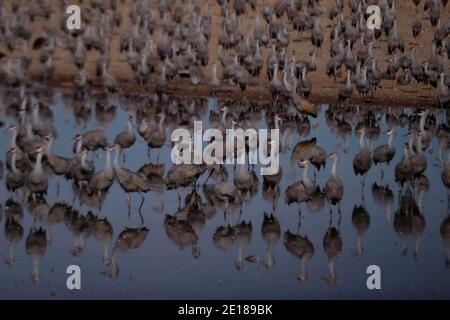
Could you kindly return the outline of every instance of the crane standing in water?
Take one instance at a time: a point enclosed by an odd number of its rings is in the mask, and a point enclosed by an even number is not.
[[[119,163],[119,157],[121,150],[121,146],[116,144],[114,147],[115,151],[114,166],[114,172],[117,179],[119,183],[122,188],[126,193],[128,209],[130,214],[131,206],[131,200],[130,193],[137,192],[141,195],[142,199],[141,203],[139,207],[139,213],[143,206],[145,199],[144,194],[150,190],[150,185],[144,174],[136,173],[122,167]]]

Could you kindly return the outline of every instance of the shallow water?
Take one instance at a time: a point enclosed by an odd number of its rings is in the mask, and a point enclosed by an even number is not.
[[[416,110],[363,107],[349,108],[322,105],[316,123],[310,118],[310,132],[302,135],[293,130],[291,136],[284,122],[285,136],[280,161],[283,171],[279,197],[274,204],[264,191],[258,165],[253,168],[259,179],[258,190],[247,203],[230,205],[227,210],[227,220],[233,227],[242,221],[251,222],[251,237],[247,244],[235,235],[223,243],[233,244],[225,251],[213,239],[216,229],[224,225],[224,207],[213,204],[208,207],[213,213],[206,216],[200,214],[197,221],[189,220],[169,233],[164,224],[167,215],[172,215],[179,210],[178,194],[183,206],[193,187],[166,190],[163,186],[153,186],[146,195],[142,210],[143,225],[138,210],[140,199],[138,194],[132,194],[132,208],[129,216],[125,194],[116,181],[108,192],[100,210],[83,202],[74,194],[72,183],[61,177],[50,176],[48,192],[38,209],[33,208],[24,188],[14,192],[8,192],[5,185],[6,167],[0,188],[0,199],[2,206],[0,238],[3,261],[0,265],[0,298],[107,298],[196,299],[225,298],[231,299],[376,298],[450,298],[450,264],[445,255],[450,236],[440,234],[441,225],[448,216],[447,191],[441,180],[442,162],[438,160],[440,145],[438,126],[447,122],[447,115],[442,110],[426,110],[436,121],[427,122],[421,131],[419,121],[415,122],[424,139],[431,138],[431,143],[423,152],[428,162],[423,176],[414,180],[429,183],[405,183],[402,188],[395,180],[394,167],[402,160],[402,143],[409,142],[409,116]],[[45,103],[51,108],[58,135],[53,147],[53,153],[72,158],[73,135],[95,128],[105,128],[109,143],[113,142],[116,134],[125,130],[127,115],[132,113],[138,121],[143,115],[136,109],[160,108],[172,116],[165,125],[169,137],[172,130],[185,120],[202,119],[204,128],[210,127],[210,111],[216,111],[225,103],[214,99],[193,100],[183,97],[144,104],[115,97],[102,101],[107,108],[115,105],[116,109],[100,110],[96,105],[98,99],[87,99],[78,105],[65,95],[56,94]],[[285,189],[301,178],[302,169],[296,166],[294,179],[290,162],[293,147],[300,141],[313,139],[328,152],[336,151],[340,157],[336,172],[344,184],[344,196],[339,206],[321,205],[316,203],[286,204]],[[396,151],[393,160],[383,166],[373,164],[365,176],[362,190],[362,177],[355,175],[352,162],[359,149],[359,138],[355,133],[355,126],[363,120],[375,136],[362,142],[372,144],[372,150],[388,141],[386,121],[396,118],[396,132],[392,144]],[[314,255],[302,255],[306,272],[301,267],[301,259],[287,250],[283,240],[287,230],[307,238],[313,243]],[[147,145],[138,134],[137,144],[125,151],[125,168],[135,171],[149,161]],[[271,264],[268,254],[268,243],[261,230],[264,214],[273,212],[280,225],[280,238],[274,237]],[[47,233],[47,244],[34,259],[27,253],[26,240],[31,228],[43,228]],[[5,203],[10,197],[23,208],[23,218],[16,218],[15,241],[5,228],[7,223]],[[114,232],[110,240],[106,235],[104,241],[86,220],[89,211],[101,218],[107,218]],[[127,228],[148,228],[150,232],[134,245],[117,244],[118,237]],[[66,267],[77,264],[81,269],[81,290],[68,290],[66,286]],[[266,119],[271,105],[253,105],[252,124],[258,128],[269,128]],[[168,138],[164,148],[150,151],[151,162],[164,163],[166,173],[172,165]],[[331,226],[337,228],[343,247],[332,256],[330,247],[324,248],[324,237]],[[378,265],[381,269],[381,290],[368,290],[366,284],[368,265]],[[55,223],[48,211],[58,202],[70,205],[80,215],[69,214]],[[8,111],[11,97],[2,92],[1,119],[6,124],[18,123]],[[332,160],[328,159],[325,168],[316,173],[316,183],[322,188],[330,176]],[[0,154],[6,164],[6,153],[10,147],[10,133],[2,131],[0,135]],[[373,189],[374,183],[390,187],[391,192],[383,201]],[[198,181],[196,190],[205,206],[209,204],[202,185],[207,172]],[[94,160],[97,171],[103,168],[104,153],[98,150]],[[249,107],[245,101],[229,106],[234,113]],[[409,198],[410,207],[418,209],[413,213],[400,210],[401,197],[404,205]],[[362,206],[366,211],[359,216],[353,213],[355,206]],[[244,259],[239,267],[239,247],[242,242],[242,258],[249,257],[250,262]],[[229,181],[233,182],[233,165],[227,165]],[[334,264],[335,277],[330,276],[329,264]],[[345,124],[351,126],[352,131],[345,131]],[[213,187],[215,182],[209,179],[208,186]],[[358,234],[362,245],[358,251]],[[310,169],[309,176],[312,180],[314,170]],[[371,109],[372,123],[367,115]],[[319,210],[310,210],[315,204]]]

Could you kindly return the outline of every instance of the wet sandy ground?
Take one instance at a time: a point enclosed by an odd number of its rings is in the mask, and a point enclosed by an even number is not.
[[[354,104],[362,103],[384,105],[427,105],[434,104],[436,100],[435,89],[418,84],[413,81],[410,85],[402,87],[396,86],[396,82],[383,80],[381,84],[382,90],[377,91],[373,99],[362,100],[355,92],[350,102]],[[158,74],[153,74],[145,88],[138,86],[134,80],[132,71],[126,60],[126,53],[119,54],[120,40],[120,35],[130,28],[129,13],[129,5],[132,0],[125,0],[120,9],[123,14],[123,22],[120,29],[114,29],[114,38],[112,42],[112,64],[108,71],[119,79],[119,85],[124,92],[151,92]],[[322,48],[322,52],[317,62],[317,71],[309,74],[313,85],[311,101],[321,103],[337,103],[337,94],[341,79],[335,81],[325,75],[325,67],[329,57],[330,40],[329,35],[331,27],[329,19],[325,16],[321,21],[325,34],[325,41]],[[423,23],[423,29],[420,44],[415,42],[412,36],[411,26],[415,18],[415,9],[411,1],[396,1],[397,15],[399,22],[399,32],[405,40],[406,48],[405,53],[410,56],[412,47],[418,47],[417,54],[419,61],[426,59],[430,53],[433,30],[429,20],[422,19]],[[210,55],[209,64],[206,68],[206,78],[200,86],[193,87],[183,79],[173,79],[168,92],[181,95],[207,96],[210,92],[208,84],[211,73],[211,66],[216,60],[218,53],[217,40],[220,34],[220,9],[216,1],[209,1],[210,10],[212,14],[212,33],[209,45]],[[271,98],[268,88],[268,81],[264,68],[259,78],[252,78],[250,84],[245,92],[241,93],[239,88],[224,84],[218,95],[222,97],[245,98],[251,100],[267,100]],[[49,85],[61,87],[73,87],[72,80],[76,72],[76,68],[67,49],[63,46],[56,50],[55,59],[55,73]],[[297,59],[307,59],[312,48],[308,33],[301,35],[292,30],[293,25],[289,24],[289,35],[291,40],[288,48],[289,52],[295,50]],[[32,40],[38,37],[44,26],[50,24],[59,30],[62,12],[59,0],[50,0],[55,12],[51,18],[51,23],[38,17],[32,25],[33,31]],[[380,70],[385,70],[387,63],[385,36],[375,43],[373,51],[378,62]],[[99,52],[88,52],[87,69],[90,74],[94,75],[96,61],[99,57]],[[248,8],[242,24],[243,30],[249,30],[255,18],[255,13]],[[40,67],[37,55],[33,53],[33,63],[31,69],[31,75],[33,79],[38,79]],[[323,0],[323,5],[329,9],[335,0]],[[445,18],[446,22],[450,14],[448,9],[441,9],[441,13]],[[266,1],[258,1],[257,13],[261,11]],[[271,49],[263,48],[264,62]],[[157,9],[157,1],[151,1],[151,6]],[[0,42],[0,51],[4,51],[4,45]],[[83,1],[82,6],[88,5],[89,1]],[[153,35],[156,40],[158,31]],[[423,3],[419,8],[423,12]],[[82,2],[74,0],[73,4]],[[199,0],[203,4],[205,0]],[[286,15],[282,18],[287,20]],[[14,55],[20,54],[16,51]],[[219,76],[221,71],[219,66]]]

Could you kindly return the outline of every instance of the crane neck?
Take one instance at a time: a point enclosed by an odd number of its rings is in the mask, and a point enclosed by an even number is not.
[[[111,158],[111,152],[109,149],[106,153],[105,170],[106,171],[110,171],[112,169]]]
[[[119,156],[120,158],[121,152],[123,150],[119,149],[121,150],[116,150],[115,155],[113,162],[114,168],[117,169],[115,170],[120,169]]]
[[[364,68],[362,73],[363,81],[366,82],[367,80],[367,70],[368,69]]]
[[[364,139],[365,135],[366,134],[362,133],[360,135],[359,141],[359,145],[360,149],[363,149],[364,147]]]
[[[404,161],[407,165],[409,162],[409,155],[408,148],[404,148],[403,153],[404,157]]]
[[[32,127],[30,122],[28,120],[25,125],[26,133],[26,137],[30,139],[33,139]]]
[[[338,160],[339,159],[335,158],[333,163],[332,165],[331,174],[332,176],[336,176],[337,168]]]
[[[275,127],[275,129],[279,130],[280,128],[279,123],[280,125],[280,121],[277,117],[274,121]]]
[[[214,64],[213,67],[213,79],[217,79],[217,64]]]
[[[417,140],[417,153],[420,154],[422,153],[422,136],[419,135],[418,139]]]
[[[10,142],[11,148],[17,148],[17,142],[18,130],[16,129],[15,131],[14,129],[11,137],[11,144]]]
[[[165,116],[166,115],[162,114],[159,122],[159,129],[160,131],[164,130],[163,126],[164,124]]]
[[[347,73],[346,85],[347,87],[351,87],[351,74],[349,70]]]
[[[36,158],[36,162],[34,170],[39,173],[42,172],[42,164],[43,152],[41,151],[39,152],[38,153]]]
[[[87,166],[86,157],[87,159],[87,152],[86,152],[82,154],[81,157],[81,167],[84,168]]]
[[[80,154],[81,153],[82,145],[82,138],[80,137],[81,138],[77,141],[76,150],[76,154]]]
[[[420,131],[423,132],[424,132],[425,120],[426,120],[425,118],[425,114],[424,112],[421,116],[420,121]]]
[[[391,149],[392,146],[393,138],[394,138],[394,134],[392,133],[389,137],[388,141],[388,145]]]
[[[308,176],[309,167],[309,163],[306,163],[304,167],[302,179],[304,186],[305,184],[308,188],[309,187],[313,185],[311,181]]]
[[[128,119],[127,125],[127,129],[129,134],[133,134],[133,130],[132,126],[131,119]]]
[[[11,166],[12,172],[17,173],[18,171],[16,165],[16,155],[14,152],[11,157]]]
[[[411,135],[409,140],[408,143],[409,150],[412,150],[413,146],[413,136]]]
[[[54,140],[52,139],[53,138],[49,139],[47,143],[45,145],[45,154],[49,155],[50,153],[51,155],[51,152]]]
[[[226,126],[226,118],[228,111],[229,110],[225,109],[222,116],[222,123],[225,128]]]

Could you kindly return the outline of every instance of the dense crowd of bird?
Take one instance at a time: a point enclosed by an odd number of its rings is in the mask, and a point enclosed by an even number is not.
[[[263,5],[261,12],[256,1],[220,0],[220,34],[218,39],[211,38],[213,19],[207,0],[202,7],[197,1],[160,0],[154,9],[144,0],[130,2],[129,18],[130,24],[120,36],[119,52],[125,56],[136,83],[143,86],[152,83],[156,92],[145,96],[117,94],[121,107],[127,114],[126,129],[110,139],[104,129],[115,119],[118,109],[108,98],[109,93],[121,91],[121,79],[109,71],[114,66],[112,43],[123,21],[122,0],[92,0],[82,9],[83,29],[78,31],[67,31],[65,15],[61,16],[61,28],[47,25],[41,35],[33,34],[31,24],[38,18],[48,22],[55,13],[47,0],[24,4],[17,0],[0,3],[1,53],[2,104],[0,124],[10,136],[10,146],[0,167],[0,175],[12,197],[5,202],[5,233],[9,248],[7,263],[14,263],[14,247],[23,238],[23,205],[34,216],[44,222],[43,228],[32,227],[26,239],[26,249],[33,261],[33,282],[40,279],[39,262],[51,240],[51,225],[64,222],[75,237],[73,255],[82,254],[87,236],[92,235],[104,244],[103,262],[111,266],[110,277],[118,277],[118,254],[139,247],[145,240],[149,231],[144,225],[142,210],[147,192],[162,193],[173,188],[178,194],[179,209],[163,219],[167,236],[181,248],[190,247],[195,258],[201,255],[198,240],[207,220],[223,210],[225,222],[213,233],[213,243],[218,249],[228,250],[235,244],[238,248],[236,267],[242,270],[244,262],[259,263],[259,256],[244,254],[252,235],[252,223],[235,215],[256,196],[261,184],[263,198],[272,204],[272,213],[264,213],[261,234],[268,246],[264,264],[270,268],[274,263],[272,249],[282,236],[277,209],[281,193],[287,205],[297,204],[300,217],[303,211],[317,212],[329,206],[330,222],[323,239],[323,248],[329,260],[328,282],[336,282],[334,262],[344,247],[340,230],[341,204],[347,194],[340,176],[340,161],[349,151],[352,134],[359,138],[359,149],[353,160],[354,173],[361,176],[361,203],[354,207],[351,218],[357,233],[357,254],[363,254],[363,234],[370,226],[370,216],[364,203],[366,174],[376,166],[380,166],[380,179],[370,185],[374,200],[384,208],[387,220],[402,239],[402,252],[406,254],[408,238],[416,238],[415,257],[420,257],[419,239],[425,227],[422,203],[430,184],[425,174],[430,165],[424,151],[433,152],[433,139],[438,141],[438,161],[443,185],[450,189],[450,161],[445,159],[450,143],[450,125],[445,111],[417,109],[410,113],[402,109],[333,105],[323,111],[326,123],[336,140],[337,150],[326,150],[315,137],[308,137],[318,124],[321,107],[307,102],[314,87],[309,74],[320,70],[317,64],[326,36],[322,21],[328,19],[331,24],[329,60],[324,71],[330,78],[345,77],[335,90],[341,102],[347,102],[356,91],[363,96],[374,94],[384,80],[405,86],[413,81],[436,88],[437,104],[448,107],[450,99],[449,89],[450,25],[444,18],[448,5],[446,0],[412,0],[417,9],[417,19],[412,25],[412,36],[419,38],[424,24],[431,24],[433,40],[430,48],[417,45],[407,52],[408,45],[400,33],[395,0],[337,0],[328,9],[318,0],[283,0]],[[229,128],[255,129],[262,120],[268,128],[281,129],[281,141],[269,140],[266,151],[277,143],[281,154],[290,154],[290,168],[280,168],[276,174],[258,177],[253,167],[242,164],[232,168],[217,164],[164,164],[159,161],[160,151],[168,146],[171,130],[182,127],[192,129],[193,121],[206,118],[212,127],[224,132]],[[168,95],[170,84],[185,77],[192,86],[208,83],[211,95],[218,94],[226,83],[244,90],[262,76],[266,80],[275,102],[219,101],[220,108],[209,110],[206,98],[176,97]],[[116,183],[124,190],[129,214],[133,208],[131,194],[141,195],[138,211],[143,223],[137,228],[125,227],[118,236],[110,254],[114,228],[101,211],[109,190]],[[61,46],[69,49],[76,69],[74,94],[62,95],[32,82],[33,54],[38,56],[39,74],[45,83],[55,76],[55,53]],[[73,137],[72,154],[56,154],[52,148],[60,133],[52,111],[58,97],[72,110],[77,127],[84,128],[94,113],[100,128],[81,131]],[[283,239],[286,249],[301,260],[298,280],[307,279],[306,263],[314,256],[314,244],[299,228],[296,233],[286,230]],[[384,171],[396,155],[395,142],[399,128],[407,128],[401,159],[395,166],[394,173],[399,192],[398,208],[393,214],[394,191],[384,177]],[[46,201],[49,184],[71,186],[75,198],[91,210],[86,215],[75,205],[58,201],[51,206]],[[289,48],[293,31],[307,35],[313,47],[308,60],[299,60]],[[127,155],[143,140],[148,146],[149,161],[134,171],[126,168]],[[378,3],[382,14],[381,30],[366,29],[366,6]],[[447,250],[446,264],[450,266],[450,216],[448,212],[439,229]],[[380,59],[373,52],[375,47],[385,49],[389,62],[385,70],[379,70]],[[302,176],[280,192],[281,180],[295,179],[300,166]],[[255,15],[249,29],[243,26],[241,17],[247,13]],[[98,84],[106,90],[93,97],[88,84]],[[418,61],[416,50],[430,51],[426,61]],[[103,168],[95,167],[94,154],[105,159]],[[87,60],[96,54],[94,73],[89,71]],[[179,191],[184,188],[191,190],[182,203]],[[217,57],[211,57],[211,47],[218,47]],[[383,136],[380,121],[390,129]],[[60,9],[64,12],[69,2],[62,0]],[[322,186],[318,181],[318,175],[328,178]],[[212,71],[210,79],[205,79],[208,65]],[[164,210],[164,203],[160,201],[157,210]],[[375,145],[381,136],[386,142]],[[300,138],[296,144],[292,141],[297,134]]]
[[[217,108],[208,109],[208,100],[201,98],[160,97],[156,94],[149,96],[121,96],[120,111],[108,97],[102,94],[80,102],[76,95],[53,92],[27,91],[23,85],[19,90],[14,89],[2,91],[4,135],[9,134],[10,144],[4,160],[7,169],[4,180],[11,197],[5,204],[5,233],[11,250],[8,262],[13,262],[14,246],[22,237],[23,205],[38,220],[43,222],[42,228],[33,227],[26,241],[27,253],[33,257],[35,282],[39,280],[39,259],[51,241],[51,226],[63,221],[75,236],[74,255],[83,253],[86,238],[92,234],[104,243],[104,262],[111,266],[110,276],[118,276],[118,253],[138,247],[145,239],[149,231],[144,225],[143,203],[147,192],[155,193],[159,199],[153,210],[164,211],[164,204],[159,197],[163,192],[176,191],[180,209],[164,218],[164,226],[168,237],[181,248],[190,247],[195,258],[200,255],[198,240],[207,221],[223,211],[224,222],[213,235],[213,242],[219,249],[228,250],[234,245],[238,246],[237,268],[242,270],[244,262],[259,262],[259,256],[245,254],[245,248],[252,236],[252,223],[241,218],[241,212],[257,195],[262,184],[262,197],[270,203],[273,211],[264,215],[261,234],[267,243],[267,257],[263,261],[268,268],[274,264],[272,249],[281,236],[278,208],[280,198],[288,205],[297,205],[300,217],[305,211],[313,213],[329,208],[330,222],[323,241],[324,250],[328,256],[330,271],[327,281],[335,282],[334,260],[342,250],[342,238],[340,232],[341,204],[346,198],[355,196],[345,192],[340,162],[349,152],[349,141],[353,134],[359,139],[359,148],[352,161],[355,175],[361,176],[361,201],[355,205],[351,218],[358,235],[356,253],[363,254],[363,234],[370,226],[370,217],[364,200],[366,175],[378,165],[380,177],[370,185],[373,198],[386,212],[386,219],[403,240],[402,252],[406,254],[408,239],[413,235],[416,240],[414,251],[417,258],[420,252],[419,239],[426,225],[422,204],[430,185],[426,172],[431,170],[425,152],[435,153],[436,165],[441,167],[442,186],[450,189],[450,160],[445,160],[450,144],[450,128],[447,112],[439,109],[417,109],[410,112],[400,108],[376,108],[329,106],[323,113],[325,122],[336,141],[336,150],[326,150],[315,137],[310,136],[320,123],[314,117],[298,114],[289,109],[289,104],[279,105],[252,102],[218,101]],[[230,128],[256,128],[261,121],[269,128],[280,129],[280,141],[268,140],[267,149],[279,142],[279,153],[290,157],[290,168],[282,167],[273,175],[258,176],[253,166],[244,164],[235,166],[216,164],[161,164],[158,156],[162,149],[170,147],[170,131],[182,127],[193,129],[194,121],[206,118],[212,127],[224,131]],[[103,215],[102,208],[109,190],[116,182],[125,193],[129,216],[133,206],[130,194],[137,193],[143,197],[137,209],[143,223],[137,228],[126,227],[118,237],[110,256],[109,248],[112,237],[112,226]],[[79,128],[85,127],[94,114],[101,128],[81,131],[73,137],[72,154],[56,154],[52,147],[63,128],[55,122],[52,107],[60,98],[71,111]],[[314,254],[314,245],[306,235],[287,230],[284,235],[284,243],[287,249],[303,262],[299,280],[306,280],[305,264]],[[395,140],[400,129],[407,132],[401,145],[403,157],[395,165],[394,171],[399,195],[397,212],[393,213],[394,189],[384,175],[384,171],[396,155]],[[147,143],[149,161],[135,171],[126,168],[127,156],[141,143]],[[74,201],[70,204],[59,200],[51,207],[47,202],[47,190],[53,185],[73,191]],[[118,112],[126,112],[126,130],[109,137],[105,129],[115,118]],[[448,213],[441,226],[441,234],[447,249],[447,264],[450,265],[450,220]],[[105,165],[100,169],[94,165],[94,155],[102,156]],[[179,191],[191,190],[182,203]],[[294,181],[281,191],[281,181]],[[82,213],[83,206],[91,211],[86,215]],[[384,135],[381,131],[382,125],[389,128]],[[439,150],[433,149],[433,141],[437,141]],[[302,172],[300,179],[295,178],[300,167]],[[300,136],[297,143],[292,142],[295,136]],[[321,186],[320,177],[326,178]]]
[[[224,89],[225,84],[239,87],[243,91],[262,78],[275,99],[288,99],[301,112],[316,114],[315,107],[306,101],[314,88],[309,73],[322,72],[335,79],[343,75],[343,84],[337,84],[336,94],[341,102],[348,101],[356,92],[363,97],[374,94],[376,90],[383,91],[383,82],[392,81],[395,88],[410,84],[413,80],[424,87],[431,86],[440,106],[449,106],[450,71],[448,62],[450,55],[450,19],[447,0],[412,0],[407,4],[416,8],[417,15],[414,21],[408,21],[397,9],[396,0],[336,0],[327,2],[328,7],[323,4],[324,0],[275,0],[260,5],[254,0],[227,0],[207,1],[159,0],[155,7],[147,0],[91,0],[82,7],[82,30],[67,30],[65,9],[70,3],[66,0],[61,0],[59,8],[54,8],[48,0],[39,0],[32,4],[15,0],[0,3],[0,29],[4,52],[0,52],[4,81],[9,84],[29,83],[32,63],[39,64],[37,74],[42,81],[49,81],[60,70],[55,70],[55,53],[59,47],[70,52],[68,64],[72,62],[77,71],[73,78],[74,86],[81,92],[93,82],[113,92],[131,80],[142,86],[150,83],[158,93],[167,92],[172,82],[177,87],[176,78],[185,78],[193,86],[206,83],[212,95]],[[377,4],[381,11],[381,28],[372,30],[367,27],[367,6]],[[41,34],[33,34],[33,23],[37,18],[49,22],[54,15],[60,16],[60,26],[46,24]],[[408,43],[409,35],[400,33],[399,24],[411,24],[410,34],[419,42]],[[432,37],[431,45],[423,45],[419,40],[423,29]],[[129,68],[111,71],[123,58],[127,61]],[[310,59],[298,59],[298,52],[311,49]],[[317,56],[329,57],[322,68],[317,66]],[[219,5],[220,18],[212,13],[212,5]],[[419,50],[429,56],[421,62],[417,56]],[[219,25],[219,34],[212,35],[213,25]],[[329,52],[321,52],[325,42],[329,43]],[[301,50],[293,50],[293,41],[298,42]],[[119,32],[120,45],[112,46]],[[330,24],[331,28],[328,35],[323,21]],[[247,26],[242,17],[253,19]],[[384,70],[380,66],[386,59],[388,63]],[[64,65],[62,72],[69,72],[70,68]],[[92,63],[96,65],[95,71],[87,65]],[[130,11],[124,11],[124,6],[128,6]],[[129,12],[129,17],[124,17],[124,12]]]

